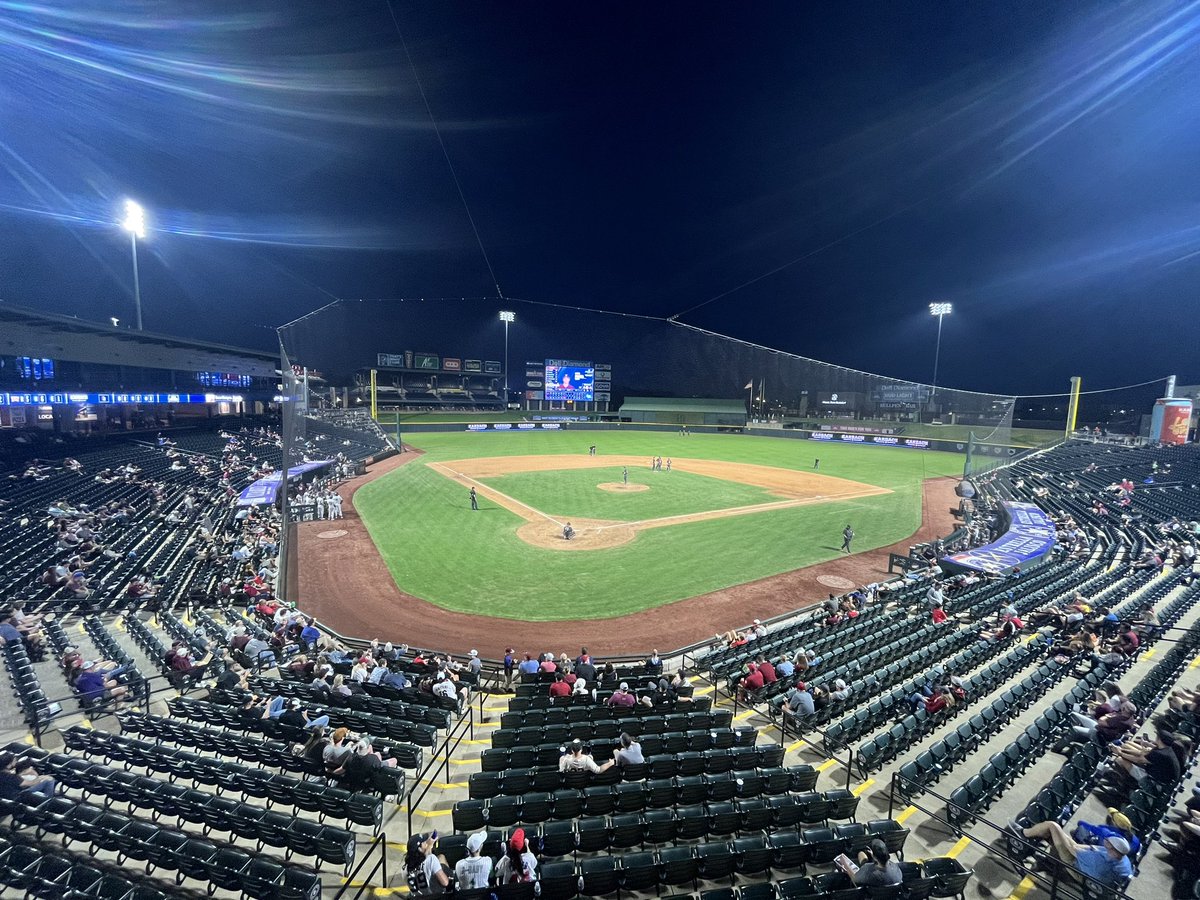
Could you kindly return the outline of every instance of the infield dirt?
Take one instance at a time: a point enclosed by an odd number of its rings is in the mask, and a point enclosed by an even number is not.
[[[399,590],[352,503],[355,490],[407,463],[419,465],[422,453],[411,451],[378,463],[367,474],[343,483],[338,492],[346,501],[345,518],[337,523],[347,534],[334,540],[317,537],[329,523],[313,522],[299,524],[299,606],[342,634],[460,652],[475,648],[485,657],[500,658],[506,646],[537,652],[553,649],[555,653],[587,645],[595,655],[633,653],[679,646],[711,637],[713,632],[817,603],[830,591],[829,580],[842,579],[859,585],[886,578],[889,552],[906,553],[910,544],[948,534],[956,524],[950,508],[957,506],[956,477],[928,479],[923,484],[922,523],[915,533],[894,544],[608,620],[527,622],[516,607],[503,617],[488,617],[447,610]]]

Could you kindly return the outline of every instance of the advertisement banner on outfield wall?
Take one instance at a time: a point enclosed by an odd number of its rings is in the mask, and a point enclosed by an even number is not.
[[[1183,444],[1187,441],[1193,404],[1190,399],[1163,398],[1156,401],[1151,415],[1151,439],[1166,444]]]
[[[377,356],[377,365],[380,367],[402,367],[405,361],[402,354],[397,354],[379,353]]]

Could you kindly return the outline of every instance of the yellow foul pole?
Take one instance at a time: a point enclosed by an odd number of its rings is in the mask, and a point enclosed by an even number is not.
[[[1071,387],[1065,433],[1065,437],[1069,439],[1072,435],[1076,428],[1080,393],[1081,389],[1081,379],[1078,375],[1071,378]]]
[[[377,369],[370,369],[370,398],[371,416],[373,420],[378,421],[377,390]]]

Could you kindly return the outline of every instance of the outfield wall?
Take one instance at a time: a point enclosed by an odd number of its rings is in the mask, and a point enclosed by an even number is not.
[[[810,441],[815,451],[820,444],[842,444],[965,453],[968,445],[965,441],[845,432],[832,432],[795,429],[688,425],[693,434],[740,434],[758,437],[779,438]],[[679,425],[636,423],[562,422],[484,423],[445,423],[401,424],[402,438],[416,433],[459,432],[494,433],[567,430],[576,431],[638,431],[679,434]],[[1009,460],[1032,449],[1008,444],[976,442],[973,446],[974,453],[1001,460]]]

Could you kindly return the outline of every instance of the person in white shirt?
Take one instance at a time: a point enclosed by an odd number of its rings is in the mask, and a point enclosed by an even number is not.
[[[492,861],[490,857],[481,856],[480,852],[487,838],[486,830],[471,834],[468,838],[466,844],[468,856],[458,862],[455,867],[456,890],[472,890],[488,887],[492,868]]]

